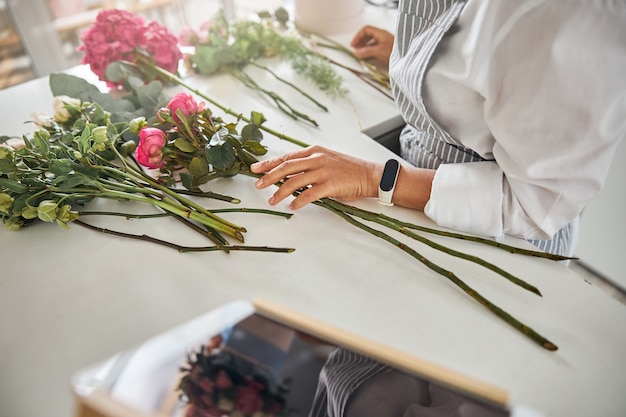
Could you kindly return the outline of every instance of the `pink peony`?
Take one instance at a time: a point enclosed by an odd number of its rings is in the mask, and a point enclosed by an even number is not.
[[[106,79],[106,67],[114,61],[128,60],[132,61],[135,50],[139,48],[147,51],[153,58],[156,64],[170,72],[176,72],[182,55],[178,47],[177,38],[173,35],[163,26],[156,22],[147,23],[144,19],[125,10],[114,9],[110,10],[104,10],[99,13],[94,24],[81,35],[82,44],[76,49],[85,53],[80,63],[89,65],[91,69],[97,76],[112,88],[121,85]]]
[[[178,93],[169,102],[166,107],[168,108],[173,119],[177,123],[181,122],[177,114],[177,111],[180,110],[185,116],[189,116],[198,113],[204,109],[204,101],[198,104],[195,100],[191,94],[185,93]]]
[[[161,129],[145,127],[140,132],[140,140],[135,152],[136,160],[142,165],[152,169],[161,168],[164,164],[163,153],[163,149],[167,142],[165,134]]]
[[[263,401],[257,389],[250,386],[242,386],[237,389],[235,401],[235,409],[241,412],[246,415],[251,415],[262,410],[263,406]]]

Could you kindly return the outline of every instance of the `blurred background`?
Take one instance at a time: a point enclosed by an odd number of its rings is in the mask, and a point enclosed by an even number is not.
[[[127,9],[150,20],[155,20],[167,26],[174,34],[178,34],[181,27],[188,26],[196,27],[204,21],[210,18],[221,8],[231,17],[244,17],[262,9],[270,10],[287,3],[283,0],[0,0],[0,90],[29,80],[78,65],[82,55],[75,50],[80,43],[80,34],[91,25],[100,10],[111,8]]]

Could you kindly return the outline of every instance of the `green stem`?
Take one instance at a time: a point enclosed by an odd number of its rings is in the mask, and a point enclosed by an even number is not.
[[[116,147],[112,144],[111,148],[122,162],[124,165],[124,173],[128,174],[147,182],[152,187],[156,188],[185,206],[193,209],[207,217],[212,218],[216,223],[219,222],[231,229],[235,229],[244,232],[247,230],[243,227],[227,221],[213,214],[208,210],[196,203],[190,200],[170,189],[160,184],[142,171],[133,167],[128,164],[123,156],[119,152]],[[214,226],[208,225],[210,227]]]
[[[313,204],[329,209],[355,226],[394,245],[426,266],[449,280],[462,290],[473,299],[481,304],[498,317],[547,350],[555,351],[559,348],[547,339],[539,334],[531,328],[525,325],[505,311],[485,298],[450,271],[443,268],[427,259],[416,251],[394,238],[378,230],[372,228],[356,220],[347,214],[322,200],[318,200]]]
[[[290,105],[280,96],[274,92],[263,88],[247,74],[242,70],[233,69],[232,74],[242,82],[247,87],[258,91],[264,94],[273,100],[279,109],[284,113],[296,120],[301,119],[306,121],[317,127],[318,123],[307,115],[297,110]]]
[[[244,241],[242,231],[246,231],[238,227],[232,227],[231,224],[213,215],[209,216],[191,209],[191,208],[172,202],[150,198],[134,194],[111,190],[97,195],[97,197],[119,200],[128,200],[137,201],[157,206],[173,214],[196,221],[217,231],[222,232],[242,242]]]
[[[534,286],[495,265],[476,256],[470,255],[444,246],[404,228],[391,221],[384,220],[378,214],[357,210],[348,210],[342,205],[335,205],[334,201],[329,199],[325,202],[338,210],[345,211],[369,221],[379,224],[409,237],[446,254],[475,263],[500,275],[511,282],[529,291],[541,296],[540,291]]]
[[[294,84],[280,77],[268,67],[254,62],[248,63],[253,66],[264,70],[268,72],[273,76],[279,81],[291,87],[325,111],[328,112],[328,108],[322,104],[310,95]]]
[[[136,235],[112,230],[94,226],[76,219],[74,223],[87,228],[98,232],[126,238],[150,242],[163,246],[171,248],[183,253],[188,252],[206,252],[223,251],[227,252],[234,251],[249,251],[266,252],[289,253],[293,252],[296,249],[290,248],[279,248],[263,246],[251,246],[229,245],[220,245],[205,247],[194,247],[182,246],[146,235]]]
[[[509,245],[487,238],[440,230],[418,225],[393,218],[382,213],[376,213],[352,206],[333,200],[333,204],[339,205],[344,209],[360,217],[365,217],[373,216],[378,217],[382,220],[390,222],[404,228],[412,229],[431,234],[462,240],[474,242],[494,247],[512,253],[521,254],[527,256],[543,258],[555,261],[574,260],[578,258],[565,256],[534,250],[524,249]]]
[[[202,93],[197,89],[194,88],[179,77],[155,65],[148,63],[146,63],[150,68],[157,72],[160,76],[185,88],[220,109],[224,112],[242,120],[247,123],[251,123],[250,119],[224,106]],[[282,140],[284,140],[302,147],[308,147],[308,144],[299,140],[262,125],[259,128],[276,137]],[[124,62],[126,65],[136,66],[138,65],[128,62]]]

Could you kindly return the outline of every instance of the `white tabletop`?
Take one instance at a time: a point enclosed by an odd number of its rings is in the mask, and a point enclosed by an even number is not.
[[[458,249],[480,255],[538,286],[544,297],[533,296],[481,268],[411,244],[427,256],[449,268],[497,304],[556,343],[560,349],[553,353],[538,347],[445,280],[394,247],[359,230],[329,212],[312,205],[300,210],[289,220],[250,214],[231,214],[228,218],[247,227],[246,244],[295,247],[295,253],[285,254],[244,252],[183,254],[151,244],[98,234],[75,225],[68,231],[51,224],[39,224],[19,232],[0,231],[0,416],[69,416],[73,407],[68,384],[73,372],[232,300],[262,297],[318,319],[510,391],[512,404],[523,404],[539,410],[546,416],[622,416],[626,408],[626,366],[622,360],[626,347],[626,308],[558,263],[515,255],[470,243],[436,239]],[[328,115],[311,108],[320,123],[319,129],[291,121],[251,91],[242,89],[227,77],[197,78],[190,82],[244,114],[253,109],[264,112],[270,126],[312,144],[321,144],[374,160],[385,161],[392,153],[363,134],[362,130],[395,127],[399,122],[392,102],[348,74],[349,98],[330,101]],[[45,78],[0,92],[4,110],[0,114],[1,134],[18,134],[31,128],[21,124],[34,111],[51,111],[51,97]],[[166,220],[95,220],[90,221],[129,232],[143,232],[189,244],[206,244]],[[242,199],[241,207],[268,208],[266,201],[273,190],[256,191],[251,178],[218,179],[210,188]],[[355,205],[425,225],[433,225],[422,213],[395,207],[383,208],[373,201],[360,201]],[[272,156],[292,149],[296,146],[265,135]],[[136,205],[95,202],[89,206],[146,211]],[[210,208],[224,207],[225,203],[209,202]],[[525,242],[509,239],[514,244],[525,246]],[[289,211],[285,202],[277,209]],[[289,76],[287,67],[277,67]],[[73,70],[84,75],[84,67]]]

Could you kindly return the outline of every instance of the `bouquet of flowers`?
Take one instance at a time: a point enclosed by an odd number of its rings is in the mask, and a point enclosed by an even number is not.
[[[103,232],[125,237],[145,240],[171,247],[180,251],[253,250],[291,252],[289,248],[250,247],[231,245],[226,237],[242,242],[246,228],[227,221],[186,196],[209,197],[237,203],[237,199],[200,190],[199,186],[211,177],[232,175],[247,168],[257,155],[265,152],[258,136],[244,137],[237,132],[237,123],[225,124],[189,96],[184,94],[175,97],[159,111],[156,124],[150,125],[143,116],[127,122],[112,122],[113,115],[99,104],[64,95],[55,96],[54,102],[55,112],[53,116],[37,115],[38,130],[22,140],[4,138],[0,151],[0,216],[7,229],[18,230],[38,220],[57,223],[65,227],[72,222]],[[76,210],[96,198],[138,202],[162,209],[162,215],[174,217],[183,224],[212,240],[215,246],[189,248],[151,238],[145,235],[134,235],[93,227],[78,218],[87,215],[120,215],[138,218],[155,216],[154,214],[132,215],[121,213],[94,213]],[[148,167],[167,169],[160,180],[146,173],[135,161]],[[179,175],[188,191],[176,189],[175,170],[185,171]],[[51,75],[51,85],[58,85],[60,76],[67,83],[76,77]],[[248,212],[260,212],[290,217],[286,214],[265,210],[242,209]],[[82,80],[83,92],[97,99],[100,93],[86,88]],[[117,119],[128,113],[124,105],[121,113],[115,113]],[[102,102],[107,103],[108,96],[102,94]],[[255,126],[243,130],[255,132]],[[217,134],[219,141],[210,142]]]
[[[186,410],[185,417],[250,417],[255,416],[272,417],[285,416],[287,411],[286,398],[289,390],[287,383],[278,381],[277,375],[259,365],[252,362],[228,350],[218,348],[214,349],[202,346],[195,354],[191,353],[187,360],[187,364],[181,369],[183,375],[178,388],[181,393],[181,397],[189,404]]]

